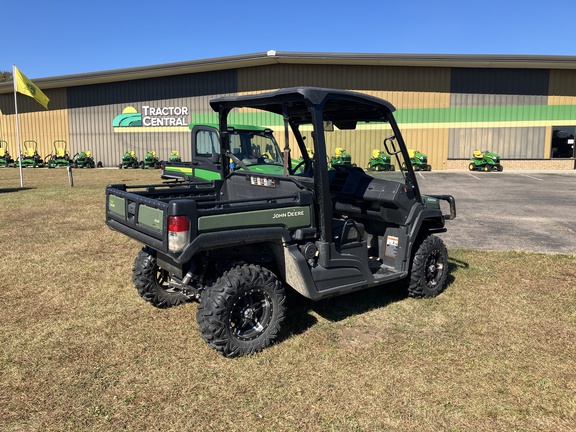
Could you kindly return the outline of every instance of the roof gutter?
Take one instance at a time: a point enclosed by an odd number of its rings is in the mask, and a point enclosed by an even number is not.
[[[286,64],[378,66],[489,68],[560,69],[576,69],[576,57],[572,56],[499,55],[458,55],[436,54],[386,54],[350,53],[279,52],[271,50],[265,53],[257,53],[147,66],[85,73],[32,79],[42,89],[59,88],[161,77],[267,65],[279,63]],[[13,82],[0,83],[0,94],[13,92]]]

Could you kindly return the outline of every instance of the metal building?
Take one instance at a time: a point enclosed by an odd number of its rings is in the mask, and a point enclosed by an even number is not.
[[[148,150],[155,150],[161,159],[167,159],[172,150],[178,150],[185,161],[190,159],[188,123],[217,121],[207,102],[213,97],[304,85],[340,88],[363,92],[389,100],[397,109],[397,116],[408,146],[427,154],[433,169],[465,169],[474,150],[491,150],[501,155],[507,168],[556,169],[575,169],[574,137],[576,130],[576,57],[549,56],[433,55],[298,53],[268,51],[270,52],[47,78],[32,78],[50,99],[49,111],[24,95],[17,94],[21,141],[37,142],[40,155],[52,153],[54,140],[66,140],[71,154],[88,149],[105,166],[117,166],[124,151],[133,150],[142,158]],[[13,84],[0,83],[0,137],[14,156],[17,152]],[[382,149],[382,143],[371,141],[370,127],[362,135],[362,143],[350,142],[348,133],[341,132],[330,145],[346,149],[358,166],[366,167],[373,149]],[[278,130],[282,127],[281,119],[259,117],[252,112],[239,112],[237,122],[268,126]]]

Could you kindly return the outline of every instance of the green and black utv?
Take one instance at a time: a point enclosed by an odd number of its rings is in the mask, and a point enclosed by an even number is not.
[[[296,291],[295,300],[305,298],[317,301],[369,288],[385,290],[392,286],[406,288],[407,295],[415,297],[434,297],[446,288],[449,265],[447,247],[437,234],[445,231],[445,221],[456,216],[455,199],[449,195],[422,195],[412,165],[408,162],[405,170],[383,171],[375,177],[352,165],[337,164],[330,167],[326,149],[335,147],[346,138],[357,145],[383,147],[399,168],[411,157],[393,114],[395,108],[387,101],[357,92],[311,87],[296,87],[260,94],[215,98],[209,103],[219,116],[219,151],[221,175],[212,181],[169,182],[155,185],[133,186],[123,184],[109,185],[106,189],[106,223],[112,229],[136,240],[144,245],[134,261],[132,280],[140,296],[155,307],[166,308],[194,300],[199,302],[196,317],[201,336],[209,346],[226,357],[248,355],[262,350],[278,339],[289,310],[287,299],[288,291]],[[281,145],[289,154],[288,144],[297,145],[304,159],[293,168],[288,157],[283,158],[285,172],[276,174],[253,171],[247,163],[239,170],[230,168],[234,159],[230,151],[234,130],[229,129],[229,117],[240,112],[263,111],[285,125]],[[361,136],[370,123],[370,136]]]

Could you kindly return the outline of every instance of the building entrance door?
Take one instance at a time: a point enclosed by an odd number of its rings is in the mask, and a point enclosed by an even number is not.
[[[576,157],[575,150],[575,138],[576,126],[553,126],[552,129],[551,158],[572,158]]]

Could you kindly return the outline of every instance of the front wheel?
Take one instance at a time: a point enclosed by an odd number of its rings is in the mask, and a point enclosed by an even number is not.
[[[411,268],[408,292],[409,296],[413,297],[422,298],[434,297],[441,293],[444,289],[448,273],[448,254],[447,249],[443,241],[438,237],[431,235],[427,235],[421,242],[413,258]]]
[[[133,266],[133,273],[132,280],[141,298],[158,308],[169,308],[191,300],[181,289],[169,287],[169,275],[167,271],[159,267],[157,263],[157,259],[154,251],[145,247],[138,253]]]
[[[201,296],[197,314],[197,320],[202,338],[221,355],[231,358],[256,353],[267,347],[277,339],[286,309],[286,296],[285,291],[281,283],[272,272],[260,266],[244,264],[236,266],[226,271],[222,275],[214,284],[203,291]]]

